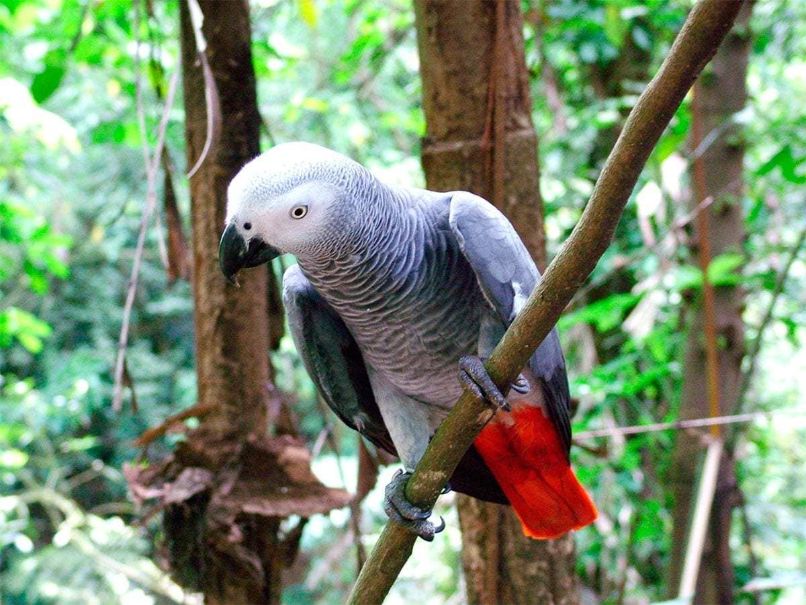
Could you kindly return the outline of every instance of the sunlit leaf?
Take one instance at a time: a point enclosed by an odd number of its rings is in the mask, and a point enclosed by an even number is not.
[[[15,449],[10,449],[0,450],[0,468],[4,467],[7,469],[19,469],[25,466],[29,459],[29,455],[21,450]]]
[[[61,448],[63,452],[74,452],[85,451],[94,447],[98,444],[98,438],[94,436],[84,436],[67,440],[62,444]]]
[[[624,36],[628,27],[628,23],[622,16],[620,7],[614,3],[606,4],[605,12],[604,30],[608,40],[615,47],[620,48],[623,42]]]
[[[43,339],[50,335],[52,329],[48,324],[25,310],[15,307],[0,310],[0,343],[8,347],[15,338],[25,349],[32,353],[39,353],[43,346]]]
[[[727,253],[716,256],[712,259],[708,267],[708,278],[711,283],[716,286],[730,286],[738,284],[741,278],[735,271],[745,264],[745,259],[743,255],[736,253]]]
[[[311,28],[317,27],[318,15],[315,0],[298,0],[300,15],[305,23]]]
[[[620,323],[626,314],[640,299],[639,295],[628,293],[619,293],[594,302],[578,310],[563,316],[558,323],[558,327],[563,330],[579,323],[588,323],[594,325],[599,332],[604,332],[612,329]]]
[[[692,265],[679,265],[670,271],[667,277],[671,288],[676,291],[683,291],[693,289],[698,289],[702,287],[702,273],[700,269]]]

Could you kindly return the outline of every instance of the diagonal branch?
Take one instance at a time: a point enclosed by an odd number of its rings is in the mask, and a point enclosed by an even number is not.
[[[502,387],[513,382],[532,354],[554,325],[565,307],[590,273],[608,246],[630,194],[649,155],[697,76],[716,51],[721,41],[729,30],[742,4],[741,0],[701,0],[692,10],[660,70],[644,91],[629,116],[623,130],[600,175],[590,200],[577,225],[486,364],[491,377]],[[477,435],[495,412],[483,402],[465,391],[436,433],[407,485],[406,496],[412,503],[427,508],[432,507],[452,472]],[[381,604],[410,555],[416,537],[398,524],[388,522],[349,596],[350,604]]]

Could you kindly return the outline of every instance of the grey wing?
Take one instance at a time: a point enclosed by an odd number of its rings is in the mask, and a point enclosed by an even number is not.
[[[285,272],[283,279],[283,297],[288,317],[291,334],[299,354],[318,391],[331,409],[346,424],[363,435],[374,444],[395,455],[396,451],[389,433],[385,426],[373,393],[360,349],[343,321],[319,294],[295,264]]]
[[[505,216],[484,199],[466,192],[455,192],[452,198],[450,210],[450,225],[462,252],[472,268],[483,294],[505,326],[509,326],[540,279],[540,274],[521,240]],[[570,396],[564,360],[557,332],[553,329],[530,358],[529,367],[541,383],[548,414],[556,429],[567,454],[570,449],[571,433],[569,412]]]

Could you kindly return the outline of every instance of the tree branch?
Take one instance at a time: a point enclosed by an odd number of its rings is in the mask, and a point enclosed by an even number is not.
[[[702,0],[693,8],[658,73],[642,94],[629,116],[621,134],[604,167],[587,206],[571,235],[488,360],[486,367],[496,384],[504,388],[513,382],[532,354],[551,329],[574,294],[591,272],[609,244],[629,196],[652,149],[701,70],[710,59],[729,30],[742,4],[740,0]],[[407,485],[406,496],[413,504],[426,508],[432,507],[446,482],[462,457],[494,412],[486,403],[465,392],[437,431]],[[388,521],[349,598],[351,604],[381,604],[411,553],[416,537],[401,526]]]

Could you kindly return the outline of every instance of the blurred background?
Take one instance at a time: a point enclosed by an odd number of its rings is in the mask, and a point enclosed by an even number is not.
[[[146,159],[154,148],[168,82],[180,68],[178,3],[118,0],[3,0],[0,14],[0,603],[193,603],[198,597],[169,578],[160,518],[129,498],[123,465],[140,465],[145,452],[134,440],[197,401],[191,286],[170,260],[188,252],[190,227],[182,103],[169,111],[164,143],[172,173],[157,183],[157,205],[148,227],[131,320],[123,406],[112,408],[113,372],[133,259],[146,199]],[[670,595],[670,571],[682,555],[673,525],[680,514],[679,486],[699,481],[697,463],[682,477],[679,460],[697,461],[700,451],[677,430],[598,436],[589,431],[698,418],[707,398],[690,350],[705,338],[696,318],[702,304],[703,275],[693,239],[695,216],[707,210],[736,246],[723,249],[715,242],[707,280],[731,302],[735,332],[717,335],[720,351],[731,350],[739,380],[729,413],[760,413],[745,423],[727,425],[736,479],[716,496],[728,506],[730,562],[737,603],[806,603],[806,254],[803,243],[806,224],[806,2],[758,1],[738,37],[746,42],[746,100],[730,108],[731,145],[744,150],[736,196],[699,207],[692,167],[714,130],[707,130],[691,145],[692,97],[680,108],[648,162],[609,250],[559,322],[576,409],[574,465],[600,508],[600,520],[576,534],[576,570],[590,602],[639,604],[661,601]],[[422,187],[421,138],[426,134],[414,13],[408,0],[252,0],[252,48],[264,147],[293,139],[316,142],[352,156],[389,181]],[[625,117],[666,54],[692,3],[685,0],[525,0],[521,2],[525,58],[537,136],[548,259],[572,230]],[[309,519],[296,558],[284,575],[284,603],[342,603],[356,575],[356,542],[369,549],[385,521],[380,498],[395,465],[381,468],[377,485],[363,501],[357,529],[347,507]],[[312,469],[326,485],[356,491],[358,439],[321,406],[287,335],[270,357],[299,433],[314,453]],[[420,540],[388,603],[465,604],[460,532],[452,494],[437,503],[448,527],[431,545]],[[150,441],[148,459],[159,459],[186,438],[180,426]],[[717,222],[736,208],[739,221]]]

